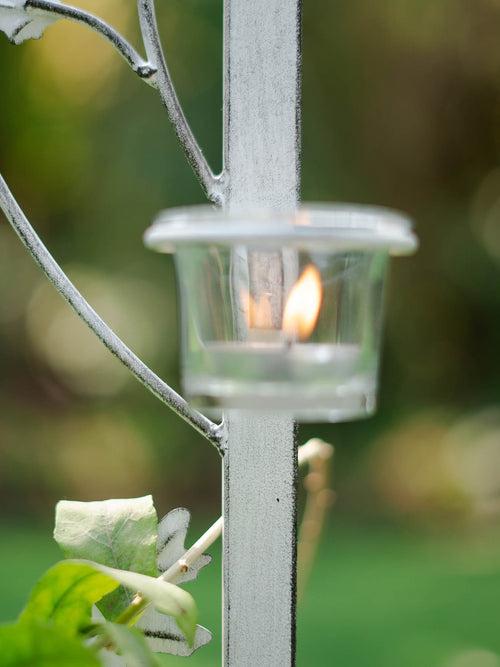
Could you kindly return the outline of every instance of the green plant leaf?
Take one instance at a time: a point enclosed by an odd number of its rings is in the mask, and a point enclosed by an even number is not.
[[[91,560],[116,569],[132,571],[151,576],[157,576],[157,517],[151,495],[142,498],[128,499],[117,499],[94,502],[61,501],[57,504],[54,537],[66,557]],[[132,593],[121,586],[97,605],[107,619],[114,620],[132,601]]]
[[[134,572],[125,571],[86,561],[68,560],[63,563],[73,565],[77,568],[86,566],[107,575],[132,591],[138,592],[153,605],[159,611],[175,618],[176,622],[189,644],[193,644],[195,634],[198,613],[195,601],[191,595],[177,586],[163,580]]]
[[[0,627],[0,664],[5,667],[99,667],[100,663],[96,656],[77,639],[61,633],[59,628],[25,623]]]
[[[135,629],[126,626],[107,622],[99,627],[99,634],[104,635],[113,646],[117,653],[123,657],[127,667],[159,667],[159,662],[148,646],[146,641],[142,633]]]
[[[46,572],[38,582],[33,590],[26,606],[18,619],[22,622],[49,622],[57,625],[64,634],[69,635],[75,634],[90,623],[92,606],[118,586],[117,580],[86,563],[76,564],[71,561],[61,561]]]
[[[120,584],[134,593],[139,592],[161,612],[173,617],[191,645],[196,631],[197,611],[195,602],[191,595],[177,586],[159,579],[138,573],[125,571],[84,560],[65,560],[49,569],[36,585],[25,608],[20,617],[20,622],[49,622],[57,625],[65,634],[74,634],[91,623],[91,607]]]

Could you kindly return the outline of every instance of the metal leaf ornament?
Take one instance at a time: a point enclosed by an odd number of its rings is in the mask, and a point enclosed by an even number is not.
[[[28,0],[0,0],[0,31],[5,33],[9,40],[15,44],[20,44],[25,41],[32,38],[37,39],[41,37],[46,27],[56,21],[58,17],[49,15],[44,12],[30,9]]]
[[[183,557],[186,551],[185,542],[190,520],[190,512],[184,508],[178,508],[169,512],[160,522],[158,528],[158,568],[162,573],[169,569],[173,564]],[[176,584],[184,583],[196,579],[199,571],[211,562],[211,555],[204,554],[180,577],[176,580]]]
[[[138,628],[142,630],[153,652],[174,654],[180,656],[189,656],[197,649],[209,643],[212,637],[210,631],[198,624],[193,646],[189,646],[173,619],[158,612],[150,606],[136,624]],[[161,573],[165,572],[169,567],[182,558],[186,551],[185,542],[190,520],[190,512],[182,507],[173,510],[163,518],[158,527],[158,568]],[[205,554],[181,576],[174,583],[179,584],[193,580],[197,577],[199,570],[211,562],[211,557]]]

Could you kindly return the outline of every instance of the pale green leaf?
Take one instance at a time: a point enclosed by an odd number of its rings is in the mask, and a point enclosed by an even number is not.
[[[191,595],[177,586],[163,580],[138,573],[125,571],[86,561],[74,560],[64,562],[75,567],[87,566],[107,575],[132,591],[138,592],[147,600],[152,603],[157,610],[175,618],[176,622],[190,645],[193,643],[196,630],[197,614],[196,603]]]
[[[148,646],[146,641],[142,633],[135,629],[126,626],[107,622],[99,627],[99,633],[105,636],[118,654],[122,656],[127,667],[159,667],[159,662]]]
[[[59,628],[51,626],[36,625],[24,623],[0,627],[0,664],[4,667],[99,667],[100,663],[94,654],[77,639],[61,633]]]
[[[70,561],[61,561],[47,571],[37,583],[19,620],[23,622],[49,622],[57,625],[64,634],[75,634],[91,622],[91,606],[118,587],[118,580],[98,570],[87,563],[76,564]]]
[[[158,575],[156,562],[157,552],[157,517],[151,495],[142,498],[128,499],[117,499],[93,502],[60,501],[57,505],[54,537],[67,558],[76,558],[94,561],[113,568],[154,576]],[[99,607],[106,618],[115,619],[132,600],[133,595],[126,588],[121,587],[100,602]]]

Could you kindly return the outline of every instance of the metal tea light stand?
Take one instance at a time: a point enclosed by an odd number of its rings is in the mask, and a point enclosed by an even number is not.
[[[297,471],[295,420],[338,421],[371,414],[375,406],[384,277],[388,254],[406,254],[414,250],[416,242],[407,219],[388,210],[345,206],[298,206],[300,139],[300,25],[299,0],[224,0],[224,169],[220,175],[213,175],[184,117],[166,65],[157,28],[153,0],[138,0],[138,9],[147,59],[143,59],[119,34],[95,16],[51,0],[0,0],[0,27],[16,43],[41,34],[44,28],[59,17],[87,24],[109,40],[141,78],[158,90],[184,149],[208,196],[220,209],[194,208],[163,213],[146,234],[146,243],[157,250],[175,252],[182,306],[184,384],[188,395],[207,413],[224,415],[220,425],[196,410],[137,358],[92,309],[47,251],[0,176],[0,207],[41,268],[83,320],[136,377],[216,446],[223,460],[224,590],[224,664],[233,667],[276,667],[295,664],[295,639]]]

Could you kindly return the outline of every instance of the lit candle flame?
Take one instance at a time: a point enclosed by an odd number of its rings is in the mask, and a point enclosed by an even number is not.
[[[319,271],[313,264],[309,264],[304,270],[292,289],[287,300],[283,317],[283,330],[287,336],[303,340],[309,337],[315,328],[319,315],[322,299],[322,290],[321,277]]]

